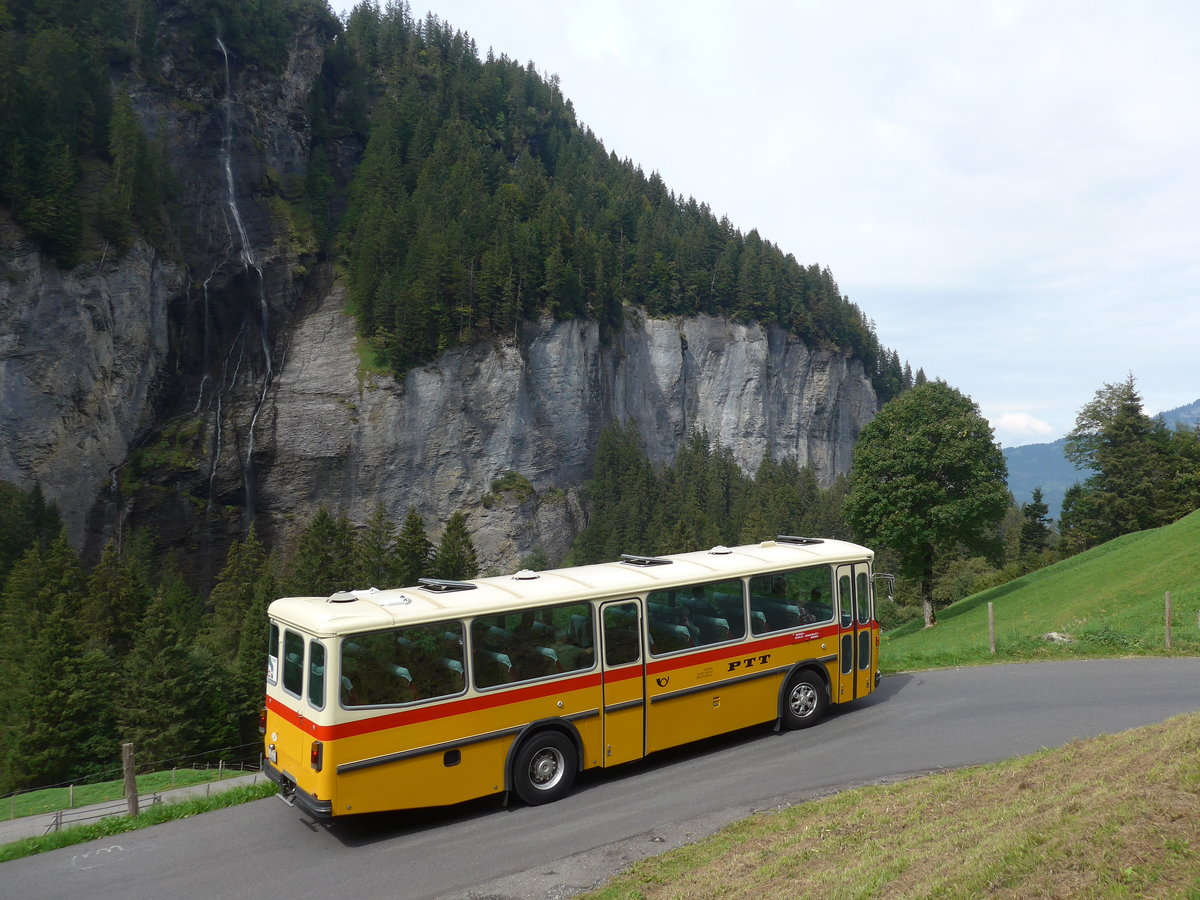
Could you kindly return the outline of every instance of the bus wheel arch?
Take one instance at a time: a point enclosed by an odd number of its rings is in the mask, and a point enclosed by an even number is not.
[[[568,723],[551,720],[547,722],[533,723],[522,730],[510,748],[506,770],[507,790],[514,792],[528,805],[537,805],[557,801],[568,794],[581,767],[582,753],[582,742],[575,728]]]
[[[809,666],[799,666],[792,670],[784,681],[779,700],[780,724],[784,729],[794,730],[810,727],[819,722],[830,704],[830,687],[825,671]]]

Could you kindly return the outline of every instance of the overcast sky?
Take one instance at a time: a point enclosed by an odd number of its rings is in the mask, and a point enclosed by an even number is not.
[[[744,232],[754,229],[805,264],[829,265],[843,292],[875,321],[880,341],[932,378],[942,378],[976,400],[1004,446],[1053,441],[1072,428],[1078,409],[1104,385],[1134,375],[1151,414],[1200,399],[1200,2],[1024,0],[513,0],[410,0],[414,17],[430,12],[473,37],[483,57],[489,48],[557,76],[579,119],[620,156],[659,173],[674,192],[704,202]]]

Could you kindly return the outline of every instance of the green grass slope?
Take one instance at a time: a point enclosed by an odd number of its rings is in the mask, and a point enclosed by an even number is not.
[[[1163,654],[1165,650],[1165,593],[1170,592],[1172,600],[1172,654],[1200,655],[1200,514],[1200,510],[1170,525],[1122,537],[998,587],[973,595],[941,611],[936,626],[925,630],[918,621],[884,634],[880,655],[884,672],[1010,660]],[[989,654],[987,606],[990,601],[995,610],[996,656]],[[1044,636],[1053,632],[1071,637],[1070,643],[1054,643]]]

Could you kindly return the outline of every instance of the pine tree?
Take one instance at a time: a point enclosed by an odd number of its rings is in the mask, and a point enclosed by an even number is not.
[[[148,588],[141,579],[138,569],[118,552],[115,543],[111,542],[105,548],[99,562],[89,578],[86,596],[82,605],[81,620],[86,629],[85,638],[90,645],[104,649],[121,659],[129,652],[147,604]]]
[[[82,216],[76,190],[78,171],[77,162],[71,149],[63,140],[55,140],[41,159],[37,182],[37,192],[20,210],[20,217],[32,238],[41,244],[61,267],[72,268],[78,260],[83,228]]]
[[[355,569],[355,583],[362,587],[375,586],[382,589],[412,583],[400,580],[399,572],[399,551],[398,538],[395,525],[382,503],[377,503],[354,547]]]
[[[183,642],[188,645],[193,644],[201,630],[205,617],[204,601],[191,590],[184,577],[177,561],[174,557],[170,557],[165,564],[157,592],[161,597],[165,614]]]
[[[231,666],[238,655],[238,649],[246,617],[254,608],[259,597],[259,585],[268,570],[269,559],[252,526],[244,541],[235,541],[229,547],[229,554],[209,598],[213,613],[205,627],[202,643],[225,664]],[[168,609],[164,607],[159,611],[165,617]]]
[[[397,542],[396,583],[402,586],[417,585],[418,579],[427,575],[433,555],[433,544],[428,540],[423,519],[414,508],[407,513]]]
[[[1070,461],[1095,473],[1084,482],[1079,495],[1073,496],[1070,514],[1064,509],[1062,529],[1072,531],[1069,542],[1087,547],[1130,532],[1166,524],[1178,507],[1166,498],[1175,494],[1171,487],[1178,483],[1170,448],[1171,440],[1165,425],[1146,414],[1132,374],[1123,382],[1105,385],[1078,413],[1075,428],[1067,435],[1064,453]]]
[[[1034,487],[1030,502],[1022,504],[1021,509],[1023,520],[1020,531],[1019,552],[1023,558],[1039,553],[1049,545],[1050,531],[1048,516],[1049,508],[1044,501],[1041,487]]]
[[[89,687],[80,677],[82,642],[78,619],[86,583],[77,558],[63,532],[45,551],[34,545],[10,576],[5,591],[3,651],[4,669],[3,737],[8,754],[3,781],[17,787],[58,782],[80,773],[91,761],[81,755],[94,746],[93,736],[107,727],[105,721],[89,721],[86,712],[93,707],[94,692],[104,689],[102,683]]]
[[[327,596],[336,592],[355,588],[354,530],[344,513],[334,517],[323,504],[299,536],[292,566],[291,590],[294,595]]]
[[[198,683],[188,648],[182,641],[168,614],[161,593],[150,603],[142,622],[133,648],[124,664],[124,686],[119,703],[119,717],[122,740],[134,743],[138,760],[143,764],[163,763],[192,752],[203,729],[193,712],[211,686]]]
[[[458,511],[451,515],[439,543],[431,565],[434,577],[452,580],[461,580],[473,578],[478,575],[478,565],[475,550],[467,527],[465,513]]]

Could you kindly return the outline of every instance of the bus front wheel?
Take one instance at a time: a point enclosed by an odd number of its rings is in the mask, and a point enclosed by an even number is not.
[[[536,805],[556,801],[568,793],[573,783],[578,766],[577,752],[573,743],[566,735],[556,731],[544,731],[534,735],[525,741],[515,759],[513,774],[513,787],[520,798],[527,804]]]
[[[821,718],[828,704],[828,692],[821,678],[811,671],[801,670],[791,676],[784,691],[782,715],[784,725],[790,729],[800,729],[815,725]]]

